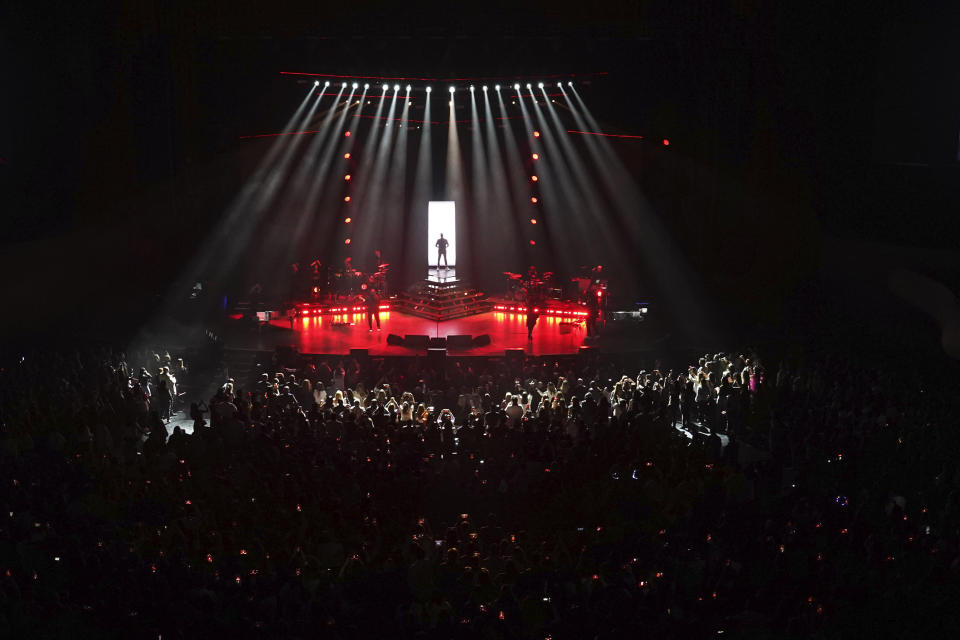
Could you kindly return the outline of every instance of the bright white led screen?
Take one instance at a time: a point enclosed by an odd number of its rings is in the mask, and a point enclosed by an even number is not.
[[[455,228],[456,222],[455,201],[428,201],[428,219],[427,264],[432,266],[437,264],[438,250],[436,243],[442,233],[445,239],[449,241],[447,248],[447,261],[452,268],[456,263],[456,237]]]

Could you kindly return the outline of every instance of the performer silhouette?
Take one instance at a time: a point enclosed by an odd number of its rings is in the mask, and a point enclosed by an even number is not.
[[[438,250],[437,270],[440,268],[440,258],[443,258],[445,268],[449,268],[447,257],[447,248],[449,244],[448,240],[444,238],[443,234],[441,232],[440,237],[435,244]]]
[[[363,295],[366,305],[369,332],[373,332],[373,322],[376,321],[377,331],[381,331],[379,310],[380,298],[373,286],[372,281],[368,286]]]

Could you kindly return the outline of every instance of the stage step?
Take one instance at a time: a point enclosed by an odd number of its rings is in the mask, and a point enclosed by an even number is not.
[[[452,279],[441,283],[429,280],[424,280],[409,291],[399,293],[393,306],[395,310],[412,315],[437,321],[449,320],[487,312],[492,307],[484,292],[468,287],[459,280]]]

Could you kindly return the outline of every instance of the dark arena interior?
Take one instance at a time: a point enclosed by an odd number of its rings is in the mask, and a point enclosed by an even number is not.
[[[178,3],[6,3],[0,12],[5,90],[0,122],[0,302],[0,638],[196,638],[603,639],[626,638],[953,638],[960,627],[960,404],[960,244],[960,43],[956,14],[930,4],[632,0],[597,3],[530,2]]]

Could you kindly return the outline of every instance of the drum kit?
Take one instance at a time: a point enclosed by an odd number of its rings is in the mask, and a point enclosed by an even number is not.
[[[608,286],[608,281],[604,276],[602,267],[581,266],[579,270],[580,274],[575,277],[571,278],[569,285],[565,287],[558,279],[553,272],[545,272],[541,274],[532,271],[527,275],[506,271],[502,272],[508,282],[508,289],[507,298],[514,300],[526,300],[531,298],[544,299],[570,299],[584,304],[590,296],[596,295],[598,291],[603,291],[602,295],[606,297]]]
[[[377,265],[377,270],[369,275],[351,267],[328,270],[327,280],[322,288],[330,299],[340,301],[350,300],[369,288],[374,288],[382,297],[386,292],[386,277],[390,267],[390,263],[382,263]],[[321,287],[315,284],[314,288],[315,296],[321,293]]]

